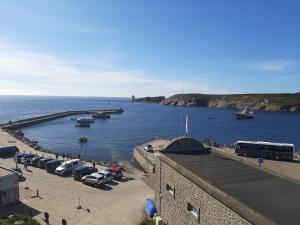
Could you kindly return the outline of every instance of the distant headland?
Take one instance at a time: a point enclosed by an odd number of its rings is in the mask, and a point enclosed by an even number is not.
[[[134,101],[139,102],[158,103],[163,105],[184,106],[197,106],[219,108],[244,109],[246,108],[252,110],[280,111],[296,112],[300,112],[300,92],[296,93],[269,94],[231,94],[221,95],[199,94],[177,94],[167,98],[163,96],[153,97],[147,97],[137,99]]]
[[[158,96],[154,97],[148,97],[138,98],[133,101],[138,102],[154,103],[161,103],[164,99],[165,101],[165,97],[163,96]]]

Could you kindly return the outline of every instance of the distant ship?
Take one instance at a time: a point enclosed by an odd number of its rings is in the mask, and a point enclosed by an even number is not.
[[[239,119],[253,119],[254,117],[253,112],[246,109],[243,110],[236,113],[235,114],[238,120]]]

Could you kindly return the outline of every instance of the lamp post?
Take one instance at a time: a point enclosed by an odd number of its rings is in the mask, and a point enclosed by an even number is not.
[[[210,122],[209,123],[209,143],[211,143],[211,137],[212,125],[213,119],[214,118],[210,117],[208,118]]]

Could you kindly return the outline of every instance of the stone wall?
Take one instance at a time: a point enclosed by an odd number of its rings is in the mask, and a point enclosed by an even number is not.
[[[139,165],[143,168],[144,172],[148,174],[149,176],[153,176],[153,175],[155,172],[155,167],[154,162],[152,162],[148,156],[145,154],[147,154],[146,151],[142,150],[139,149],[135,147],[134,150],[133,157]]]
[[[12,173],[12,174],[0,177],[0,216],[1,214],[1,209],[2,207],[13,203],[18,201],[19,199],[19,188],[18,179],[16,175]]]
[[[250,223],[204,191],[176,171],[165,163],[158,159],[156,165],[155,203],[159,214],[166,225],[192,225],[196,224],[209,225],[250,225]],[[193,207],[188,209],[188,204]],[[167,184],[169,189],[167,191]]]

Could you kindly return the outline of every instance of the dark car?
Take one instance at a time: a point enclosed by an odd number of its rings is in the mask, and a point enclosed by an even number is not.
[[[32,166],[37,166],[39,161],[40,160],[44,158],[41,156],[37,156],[35,157],[34,157],[29,160],[29,164]]]
[[[3,157],[12,156],[16,154],[18,151],[19,153],[19,151],[18,147],[14,146],[1,146],[0,149],[0,156]]]
[[[82,177],[86,175],[89,175],[98,171],[98,169],[93,167],[83,166],[78,168],[77,167],[74,171],[73,169],[72,175],[75,180],[81,180]]]
[[[55,169],[59,166],[65,161],[61,160],[52,160],[48,162],[47,162],[45,167],[48,173],[55,173]]]
[[[44,159],[40,159],[38,163],[38,167],[42,169],[45,169],[46,163],[55,159],[51,158],[42,158]]]
[[[21,163],[21,159],[24,155],[25,156],[29,154],[21,153],[16,153],[14,160],[18,163]]]
[[[30,159],[34,158],[35,157],[37,156],[33,154],[28,154],[21,157],[21,163],[23,164],[26,163],[24,162],[29,163]]]

